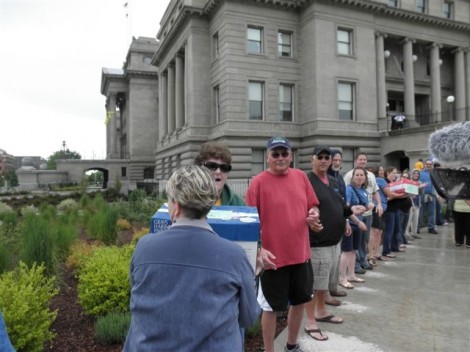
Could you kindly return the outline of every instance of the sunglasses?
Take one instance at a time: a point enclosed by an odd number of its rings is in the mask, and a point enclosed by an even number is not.
[[[317,158],[315,159],[321,160],[325,159],[326,160],[330,160],[330,156],[328,155],[320,155],[315,157]]]
[[[271,157],[275,159],[279,158],[281,156],[284,158],[288,157],[291,154],[287,151],[283,151],[281,152],[273,152],[271,153]]]
[[[218,169],[222,170],[220,171],[226,173],[227,173],[231,171],[232,170],[232,166],[229,164],[219,164],[215,162],[205,162],[203,165],[207,168],[212,171],[216,171]]]

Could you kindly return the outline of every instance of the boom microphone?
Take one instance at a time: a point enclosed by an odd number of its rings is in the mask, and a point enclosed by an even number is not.
[[[441,128],[443,129],[438,130],[431,135],[429,141],[429,148],[433,156],[446,167],[452,167],[456,168],[461,166],[470,167],[470,121],[468,121]]]
[[[433,156],[447,168],[434,168],[431,172],[431,179],[436,190],[442,197],[458,199],[470,199],[470,172],[468,169],[470,165],[470,121],[448,126],[436,131],[430,136],[429,143],[429,148]]]

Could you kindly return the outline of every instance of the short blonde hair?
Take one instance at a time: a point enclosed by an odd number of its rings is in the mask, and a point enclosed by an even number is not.
[[[195,165],[191,165],[182,167],[175,171],[168,181],[166,187],[166,191],[168,198],[177,203],[178,203],[186,217],[198,219],[203,218],[210,210],[218,199],[218,194],[215,183],[209,170]]]

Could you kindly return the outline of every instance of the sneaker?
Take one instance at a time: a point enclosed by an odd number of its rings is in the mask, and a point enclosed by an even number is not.
[[[411,236],[415,239],[422,239],[422,237],[416,234],[415,234]]]
[[[434,228],[430,228],[429,230],[428,228],[428,233],[433,234],[438,234],[438,233]]]
[[[292,349],[291,350],[287,349],[287,346],[285,346],[284,351],[287,352],[304,352],[300,347],[300,345],[299,344],[295,344],[297,345]]]

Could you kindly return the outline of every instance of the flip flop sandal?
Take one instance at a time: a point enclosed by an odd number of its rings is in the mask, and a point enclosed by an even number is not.
[[[332,299],[331,301],[325,301],[325,304],[332,306],[339,306],[343,303],[341,301],[336,299]]]
[[[343,322],[343,320],[337,321],[334,320],[335,316],[333,315],[328,315],[328,316],[321,318],[315,318],[317,322],[325,322],[335,324],[342,324]]]
[[[347,289],[354,289],[354,287],[351,283],[347,282],[346,284],[339,283],[339,285]]]
[[[365,283],[365,280],[360,278],[356,278],[352,279],[347,280],[350,282],[361,283]]]
[[[305,328],[304,330],[309,336],[315,340],[320,341],[324,341],[328,340],[328,336],[324,335],[323,334],[320,329],[309,329]],[[317,333],[323,338],[321,339],[320,339],[316,337],[312,334]]]

